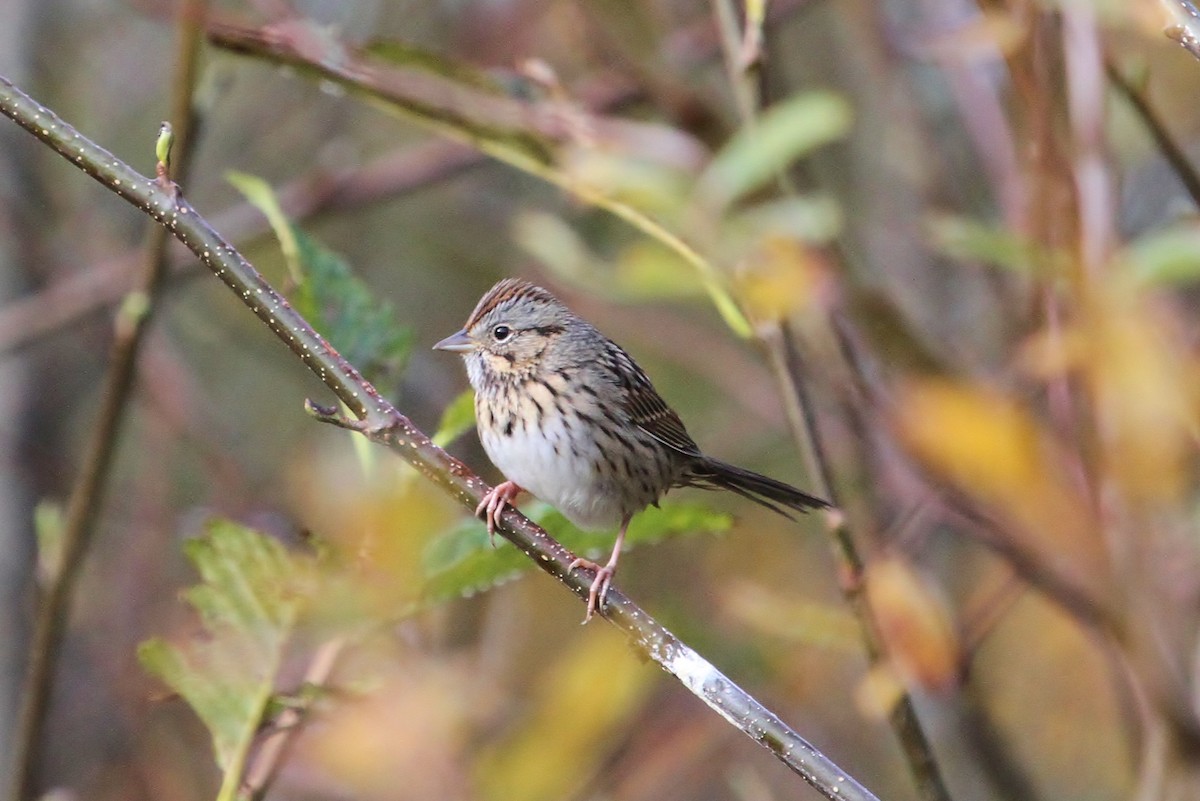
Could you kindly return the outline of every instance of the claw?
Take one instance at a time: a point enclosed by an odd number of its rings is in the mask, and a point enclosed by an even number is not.
[[[577,558],[570,563],[568,571],[572,572],[580,566],[595,571],[595,577],[589,589],[587,609],[583,623],[587,624],[603,603],[615,572],[615,566],[609,565],[600,565],[584,558]]]
[[[631,517],[627,514],[622,521],[608,562],[604,566],[583,558],[575,558],[568,567],[568,574],[580,566],[595,571],[595,577],[589,589],[587,609],[583,623],[588,623],[604,603],[608,590],[613,578]]]
[[[495,531],[506,504],[515,506],[514,500],[525,490],[512,481],[506,481],[495,486],[483,496],[475,511],[476,516],[483,514],[486,523],[490,544],[495,548]]]

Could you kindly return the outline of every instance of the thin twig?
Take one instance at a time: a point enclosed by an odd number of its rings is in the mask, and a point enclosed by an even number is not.
[[[837,495],[830,462],[821,438],[814,405],[804,382],[804,371],[790,331],[785,323],[771,323],[759,326],[759,335],[766,348],[792,432],[817,493],[832,502],[836,511],[827,515],[827,529],[838,566],[839,584],[845,601],[858,621],[868,662],[874,667],[886,657],[873,612],[863,591],[864,563],[855,543]],[[910,694],[905,691],[896,700],[889,717],[922,797],[928,801],[951,801],[931,745],[919,721]],[[746,61],[738,56],[743,50],[744,37],[739,34],[731,0],[712,0],[726,55],[725,61],[744,127],[754,126],[761,103],[759,90],[761,60]],[[789,179],[781,172],[778,186],[783,193],[793,191]]]
[[[775,325],[765,330],[763,337],[772,369],[778,382],[790,425],[816,491],[840,509],[839,494],[833,480],[830,460],[825,451],[816,421],[814,407],[803,380],[805,372],[787,325]],[[868,662],[873,666],[885,659],[885,647],[880,637],[874,614],[864,592],[864,562],[843,513],[829,515],[827,529],[838,565],[839,587],[848,606],[858,621]],[[921,796],[930,801],[950,801],[951,797],[946,787],[935,754],[918,718],[910,694],[903,691],[896,700],[889,714],[889,721],[900,743]]]
[[[0,114],[4,114],[112,191],[163,224],[228,286],[322,381],[358,419],[343,419],[335,411],[309,403],[309,409],[319,419],[356,431],[391,448],[427,478],[472,510],[488,488],[470,469],[437,446],[396,409],[299,316],[291,306],[179,194],[165,191],[157,182],[139,174],[74,130],[48,109],[41,107],[6,80],[0,77]],[[611,588],[601,615],[624,632],[640,653],[658,663],[714,711],[773,754],[828,799],[875,800],[874,796],[775,715],[637,606],[617,588]],[[574,556],[511,506],[502,516],[500,532],[541,568],[584,600],[592,579],[588,572],[570,569]]]
[[[1109,80],[1132,107],[1144,124],[1164,158],[1174,171],[1196,205],[1200,207],[1200,175],[1193,166],[1185,153],[1171,135],[1162,119],[1151,105],[1143,90],[1139,88],[1123,74],[1110,56],[1105,61],[1105,67]]]
[[[262,743],[247,768],[239,797],[258,801],[264,797],[268,788],[272,784],[301,731],[306,709],[287,707],[273,722],[273,730]],[[309,688],[321,688],[326,685],[339,658],[348,643],[345,637],[337,637],[324,643],[316,650],[304,675],[304,687]]]
[[[16,737],[11,796],[15,801],[37,797],[35,767],[38,761],[55,664],[65,632],[70,601],[97,522],[111,474],[111,463],[127,413],[140,346],[166,272],[167,237],[161,226],[153,226],[148,237],[144,273],[137,290],[117,312],[110,364],[101,398],[101,406],[86,449],[81,471],[68,503],[63,529],[60,567],[43,594],[35,622],[21,710]],[[186,163],[188,132],[192,121],[190,108],[206,0],[188,0],[181,8],[179,24],[179,48],[172,91],[174,120],[181,166]]]

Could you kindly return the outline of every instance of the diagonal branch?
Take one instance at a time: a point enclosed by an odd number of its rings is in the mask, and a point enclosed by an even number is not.
[[[472,510],[488,487],[468,467],[439,448],[383,397],[291,308],[289,304],[177,193],[137,173],[0,77],[0,111],[119,196],[156,219],[193,252],[312,370],[358,419],[350,421],[310,402],[309,409],[318,419],[355,430],[395,451],[427,478]],[[870,800],[877,798],[770,711],[615,588],[610,589],[603,616],[628,636],[634,648],[669,672],[709,707],[769,751],[828,799]],[[511,506],[502,517],[501,533],[544,570],[582,599],[588,594],[591,577],[568,568],[574,556]]]

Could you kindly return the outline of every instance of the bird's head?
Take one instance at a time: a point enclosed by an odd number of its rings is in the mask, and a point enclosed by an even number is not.
[[[503,279],[483,296],[461,330],[437,343],[433,349],[462,353],[466,359],[472,382],[478,390],[477,378],[489,374],[502,377],[527,375],[553,357],[556,344],[577,318],[556,298],[544,289],[519,279]]]

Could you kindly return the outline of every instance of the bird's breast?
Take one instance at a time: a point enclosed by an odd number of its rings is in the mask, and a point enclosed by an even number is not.
[[[621,443],[610,439],[597,423],[603,412],[585,398],[572,398],[565,386],[549,382],[529,381],[476,394],[477,421],[482,444],[491,460],[505,476],[560,511],[577,526],[590,529],[614,528],[626,514],[631,514],[654,502],[671,484],[667,469],[652,458],[633,468],[635,460]]]

